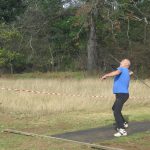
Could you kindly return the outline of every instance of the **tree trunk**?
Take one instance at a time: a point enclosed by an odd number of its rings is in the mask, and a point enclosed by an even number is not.
[[[92,13],[90,19],[90,31],[89,38],[87,46],[88,59],[87,66],[88,71],[91,72],[97,69],[97,42],[96,33],[95,24]]]
[[[13,64],[10,64],[10,71],[12,75],[14,73]]]

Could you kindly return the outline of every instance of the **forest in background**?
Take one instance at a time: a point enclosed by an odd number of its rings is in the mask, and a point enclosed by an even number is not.
[[[105,72],[111,70],[118,65],[115,59],[121,60],[123,58],[127,58],[131,59],[132,65],[131,69],[141,77],[149,77],[150,71],[150,12],[150,0],[0,0],[0,73],[12,73],[35,72],[37,71],[42,72],[69,71],[86,71],[90,72],[94,71]]]

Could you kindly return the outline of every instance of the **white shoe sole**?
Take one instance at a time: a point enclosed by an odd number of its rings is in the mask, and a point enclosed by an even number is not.
[[[127,134],[115,135],[114,133],[114,137],[118,137],[127,136]]]

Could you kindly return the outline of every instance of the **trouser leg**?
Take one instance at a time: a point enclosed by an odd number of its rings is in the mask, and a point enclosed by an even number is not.
[[[125,120],[121,112],[124,104],[127,100],[129,96],[128,94],[116,94],[116,100],[112,108],[114,113],[114,117],[116,122],[117,127],[120,128],[124,128],[124,124]]]
[[[126,122],[126,121],[123,116],[121,112],[121,116],[124,123]]]

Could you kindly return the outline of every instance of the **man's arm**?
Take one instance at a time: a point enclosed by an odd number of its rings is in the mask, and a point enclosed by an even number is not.
[[[107,78],[108,77],[112,77],[120,74],[122,72],[119,70],[115,70],[117,71],[114,71],[104,75],[104,76],[101,77],[102,80]]]

